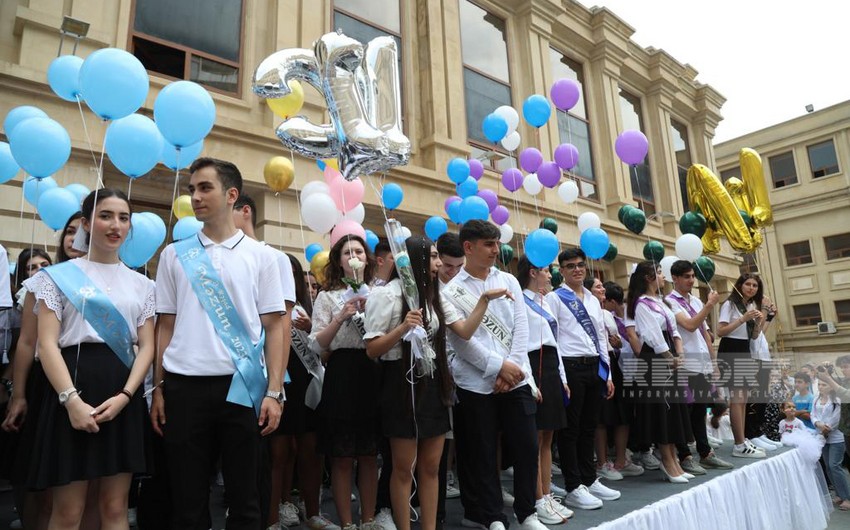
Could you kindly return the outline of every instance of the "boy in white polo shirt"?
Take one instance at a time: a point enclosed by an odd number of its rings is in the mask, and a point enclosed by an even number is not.
[[[164,437],[173,501],[173,530],[208,529],[209,479],[210,465],[220,456],[229,506],[227,529],[254,530],[262,526],[258,487],[260,437],[276,430],[283,406],[282,381],[289,354],[283,347],[285,305],[278,264],[268,247],[249,238],[235,227],[231,210],[242,189],[242,176],[232,163],[203,157],[192,163],[189,188],[195,215],[205,226],[196,236],[168,245],[161,255],[157,277],[157,310],[159,314],[155,381],[165,381],[154,390],[150,416],[155,431]],[[263,374],[263,360],[269,377]]]

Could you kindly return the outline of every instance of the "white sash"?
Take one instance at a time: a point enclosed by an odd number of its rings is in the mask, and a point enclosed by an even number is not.
[[[491,336],[497,341],[505,347],[509,353],[512,345],[512,334],[509,328],[502,323],[488,308],[480,324],[491,334]],[[454,303],[468,315],[472,314],[478,300],[470,293],[456,284],[453,283],[446,286],[444,291]]]
[[[324,368],[321,364],[318,357],[309,349],[308,342],[308,334],[293,327],[291,330],[291,344],[292,350],[294,350],[300,361],[312,378],[306,392],[305,403],[310,409],[315,410],[321,399],[321,395],[324,376]]]
[[[364,315],[363,312],[359,311],[354,314],[348,319],[355,327],[360,335],[361,339],[366,335]],[[339,310],[342,310],[346,302],[343,298],[342,293],[338,296],[333,297],[336,305]]]

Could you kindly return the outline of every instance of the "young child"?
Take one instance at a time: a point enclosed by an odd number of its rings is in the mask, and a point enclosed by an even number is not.
[[[805,426],[814,432],[814,427],[810,417],[813,402],[815,398],[811,390],[811,377],[806,373],[801,371],[795,374],[795,386],[796,392],[792,398],[792,400],[797,410],[797,417],[802,420]]]
[[[844,434],[838,428],[840,413],[840,401],[835,395],[833,390],[826,381],[818,380],[819,397],[814,403],[811,418],[817,431],[823,436],[826,442],[822,450],[822,456],[830,479],[835,489],[836,501],[840,510],[846,511],[850,510],[850,480],[843,466],[845,446]]]
[[[781,437],[784,439],[785,435],[801,429],[805,428],[803,421],[797,417],[797,412],[795,404],[791,401],[788,401],[782,404],[782,411],[785,415],[785,419],[779,421],[778,429]],[[790,445],[784,442],[782,442],[786,445]]]

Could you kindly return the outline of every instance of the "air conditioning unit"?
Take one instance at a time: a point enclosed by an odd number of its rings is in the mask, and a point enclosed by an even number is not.
[[[832,334],[838,333],[834,323],[830,321],[824,321],[822,322],[818,322],[817,326],[819,335]]]

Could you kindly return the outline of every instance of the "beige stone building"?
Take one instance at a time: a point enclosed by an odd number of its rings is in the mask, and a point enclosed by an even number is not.
[[[587,7],[568,0],[109,0],[21,0],[0,2],[0,117],[19,104],[37,105],[68,129],[74,146],[70,162],[54,176],[61,185],[76,182],[92,187],[96,181],[96,167],[106,126],[85,107],[59,100],[46,85],[46,69],[58,52],[63,15],[91,24],[75,51],[81,58],[102,47],[123,47],[138,56],[150,72],[151,90],[141,112],[149,115],[159,90],[173,79],[194,79],[210,89],[217,107],[217,123],[205,143],[204,154],[232,160],[241,168],[259,205],[261,238],[299,255],[306,244],[328,240],[301,227],[295,190],[322,176],[312,160],[295,157],[296,179],[291,189],[277,196],[267,191],[261,176],[263,164],[273,155],[289,155],[273,134],[278,119],[250,89],[255,65],[278,49],[310,46],[317,37],[339,28],[363,42],[378,35],[394,35],[400,46],[404,128],[413,148],[410,164],[387,173],[386,179],[401,184],[406,196],[396,216],[416,232],[430,215],[443,215],[443,202],[455,191],[444,170],[452,157],[477,156],[491,150],[481,134],[481,118],[504,103],[519,109],[531,94],[546,94],[554,80],[569,76],[582,84],[582,100],[569,112],[556,112],[539,131],[521,123],[522,148],[536,145],[549,160],[556,145],[570,140],[581,152],[581,162],[569,176],[578,182],[582,197],[572,205],[563,204],[554,190],[545,190],[534,199],[522,190],[513,195],[500,186],[500,171],[516,162],[509,152],[490,157],[480,187],[496,191],[511,212],[515,248],[520,247],[521,237],[547,216],[558,219],[562,244],[578,244],[577,216],[586,211],[597,213],[621,255],[613,264],[598,262],[592,266],[607,279],[625,280],[632,264],[642,259],[642,247],[649,238],[663,242],[671,254],[678,231],[676,219],[683,213],[683,180],[688,165],[698,162],[714,167],[712,140],[724,98],[709,86],[695,82],[697,71],[658,49],[640,47],[629,38],[635,30],[608,9]],[[21,204],[21,176],[0,188],[0,241],[14,254],[32,242],[53,248],[54,235],[32,220],[32,208]],[[131,197],[137,209],[154,211],[168,220],[175,174],[160,167],[133,183]],[[614,155],[614,141],[622,130],[640,128],[650,140],[649,158],[633,173]],[[617,210],[624,204],[641,205],[652,216],[642,236],[631,235],[617,220]],[[366,178],[366,226],[381,235],[383,220],[376,191],[380,177]],[[738,276],[738,258],[727,252],[717,257],[717,287],[725,291],[725,280]],[[319,94],[309,88],[303,113],[320,123],[327,107]],[[106,161],[104,171],[105,184],[127,189],[129,181]],[[74,40],[66,36],[63,53],[70,53]]]
[[[794,353],[798,364],[836,358],[837,352],[847,352],[850,332],[850,171],[850,100],[716,145],[717,164],[723,178],[740,175],[737,154],[741,147],[750,147],[761,153],[774,214],[774,225],[766,230],[765,244],[744,265],[755,267],[768,282],[769,289],[775,295],[780,316],[776,339],[778,347]]]

